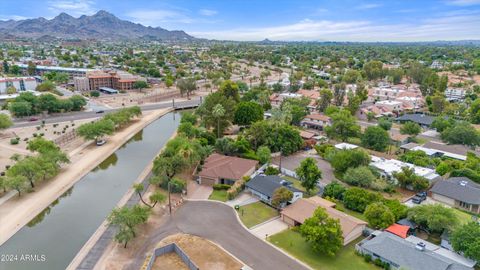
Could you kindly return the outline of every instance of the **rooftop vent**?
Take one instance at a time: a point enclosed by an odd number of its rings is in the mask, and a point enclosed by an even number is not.
[[[419,250],[420,251],[424,251],[426,246],[426,244],[422,242],[420,242],[416,244],[415,249]]]

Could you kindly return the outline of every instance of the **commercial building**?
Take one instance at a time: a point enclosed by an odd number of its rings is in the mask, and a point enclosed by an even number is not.
[[[80,68],[63,67],[57,66],[47,66],[37,65],[35,71],[35,75],[39,75],[41,76],[45,73],[52,72],[63,73],[67,73],[72,80],[75,77],[85,77],[87,72],[92,71],[94,69]],[[18,65],[24,74],[27,74],[28,70],[28,65],[26,64],[18,64]]]
[[[36,89],[37,83],[36,79],[33,77],[7,77],[5,78],[0,78],[0,94],[4,95],[7,94],[7,89],[10,87],[14,87],[17,92],[21,92],[23,91],[30,90],[32,91]]]

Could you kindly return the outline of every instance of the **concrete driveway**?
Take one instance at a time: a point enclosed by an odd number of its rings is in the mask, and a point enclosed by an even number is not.
[[[288,225],[284,222],[282,221],[280,217],[276,218],[268,221],[261,224],[255,226],[250,229],[250,230],[253,234],[259,238],[264,239],[268,236],[270,236],[274,234],[276,234],[285,230],[288,229]]]
[[[294,171],[306,157],[313,157],[316,161],[317,165],[322,172],[322,178],[320,182],[323,184],[327,184],[331,182],[336,179],[333,173],[333,169],[329,163],[321,158],[316,154],[312,152],[302,151],[286,157],[282,157],[282,167]],[[278,166],[280,162],[280,157],[275,157],[272,161],[272,163]]]
[[[297,269],[299,270],[308,269],[300,263],[284,254],[278,250],[258,238],[245,229],[239,222],[233,208],[227,205],[221,203],[209,201],[186,201],[183,206],[176,211],[166,222],[156,234],[151,237],[145,245],[145,249],[134,263],[126,267],[126,269],[139,269],[145,258],[146,253],[151,252],[150,247],[165,237],[172,234],[179,232],[191,234],[206,238],[218,244],[231,253],[244,263],[253,269],[260,270],[266,269],[285,270]]]

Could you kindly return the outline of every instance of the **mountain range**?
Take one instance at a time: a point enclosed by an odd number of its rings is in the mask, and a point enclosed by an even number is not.
[[[158,27],[149,27],[136,23],[120,19],[106,11],[102,10],[91,16],[83,15],[77,18],[65,13],[61,13],[57,16],[49,20],[42,17],[33,19],[0,21],[0,38],[32,38],[36,39],[50,37],[64,39],[81,39],[110,40],[114,41],[138,39],[142,39],[168,41],[190,41],[196,39],[183,31],[171,31]]]

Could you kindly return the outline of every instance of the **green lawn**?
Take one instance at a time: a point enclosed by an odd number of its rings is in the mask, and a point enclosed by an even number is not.
[[[457,215],[459,219],[461,224],[465,224],[471,222],[472,220],[472,215],[468,213],[455,208],[452,208]]]
[[[365,216],[361,213],[348,209],[344,206],[343,202],[339,201],[336,201],[336,206],[334,207],[338,210],[362,220],[367,221]]]
[[[278,216],[278,211],[275,209],[261,202],[256,202],[254,203],[239,207],[241,208],[238,211],[239,216],[243,224],[248,228],[250,228],[261,223],[273,218],[273,217]]]
[[[215,200],[224,202],[227,201],[227,191],[225,190],[213,190],[212,194],[209,196],[209,200]]]
[[[320,255],[314,252],[310,247],[308,243],[304,241],[300,234],[291,230],[287,230],[268,237],[268,241],[287,252],[293,256],[307,264],[314,269],[327,270],[343,270],[347,269],[364,270],[378,270],[381,269],[370,263],[366,263],[363,258],[354,253],[356,243],[362,239],[360,237],[358,241],[352,242],[337,253],[336,257],[329,257],[325,255]]]
[[[288,181],[292,182],[294,188],[295,187],[297,189],[302,190],[300,191],[306,192],[305,188],[301,185],[301,181],[295,178],[288,176],[284,175],[280,178],[282,178]],[[318,188],[313,189],[311,192],[312,195],[304,193],[305,197],[309,197],[314,195],[319,192]]]

